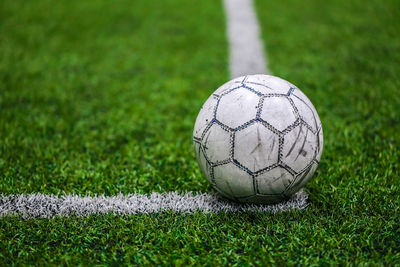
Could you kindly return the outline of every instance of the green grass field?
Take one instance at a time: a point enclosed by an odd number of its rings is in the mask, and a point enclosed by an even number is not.
[[[400,7],[397,1],[338,0],[327,2],[315,1],[257,1],[256,6],[271,71],[295,84],[307,94],[318,111],[324,128],[324,153],[316,176],[307,186],[310,205],[306,210],[273,215],[258,213],[226,214],[186,214],[167,213],[129,216],[99,215],[86,218],[23,219],[12,216],[0,219],[0,265],[53,264],[138,264],[217,265],[221,264],[332,265],[341,264],[400,265],[400,150],[400,96]],[[220,85],[229,79],[225,17],[221,1],[210,0],[193,2],[178,0],[151,1],[141,0],[94,1],[4,0],[0,5],[0,193],[93,194],[113,195],[119,193],[180,191],[210,192],[211,188],[201,175],[194,157],[191,138],[195,117],[205,99]]]

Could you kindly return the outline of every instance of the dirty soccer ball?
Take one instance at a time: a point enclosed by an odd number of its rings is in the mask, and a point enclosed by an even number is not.
[[[201,170],[204,175],[219,193],[228,198],[239,202],[258,203],[275,203],[286,199],[303,187],[312,176],[317,168],[322,152],[323,142],[322,126],[316,110],[310,101],[297,87],[286,81],[277,77],[266,75],[250,75],[231,80],[216,90],[207,100],[200,111],[196,120],[193,136],[195,152]]]

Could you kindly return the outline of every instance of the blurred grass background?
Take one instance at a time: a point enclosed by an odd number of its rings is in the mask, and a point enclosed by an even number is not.
[[[15,217],[0,218],[0,264],[137,264],[218,265],[225,264],[328,265],[347,264],[400,265],[399,191],[400,99],[398,94],[400,65],[400,8],[397,1],[380,1],[338,0],[327,2],[312,0],[266,1],[256,0],[256,7],[272,73],[294,83],[307,94],[319,112],[324,128],[325,145],[320,167],[307,189],[310,194],[310,205],[307,210],[275,215],[255,213],[235,214],[195,214],[185,215],[170,213],[133,216],[92,216],[88,218],[62,218],[25,220]],[[220,1],[204,1],[190,2],[177,0],[155,1],[62,1],[39,0],[34,2],[5,0],[0,3],[0,151],[0,193],[50,193],[107,194],[161,191],[210,191],[209,186],[198,170],[191,144],[192,127],[201,105],[212,91],[228,79],[228,68],[224,13]]]
[[[202,178],[194,160],[191,137],[194,120],[204,100],[218,86],[227,80],[227,44],[224,32],[225,23],[220,4],[200,3],[195,5],[171,0],[152,3],[145,1],[90,1],[83,3],[76,1],[57,1],[42,0],[35,2],[5,1],[1,4],[0,47],[0,84],[1,88],[0,131],[1,158],[0,165],[0,191],[6,193],[59,193],[63,192],[108,194],[176,190],[180,191],[197,190],[205,191],[208,187],[207,181]]]

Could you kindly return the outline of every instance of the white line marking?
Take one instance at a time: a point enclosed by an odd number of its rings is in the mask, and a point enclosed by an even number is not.
[[[183,194],[174,192],[162,193],[153,193],[149,195],[138,194],[110,196],[80,196],[71,194],[59,196],[39,194],[0,195],[0,217],[9,216],[20,216],[27,219],[40,217],[49,218],[56,216],[66,217],[71,216],[85,217],[94,214],[101,214],[110,213],[122,215],[125,214],[146,214],[171,211],[185,213],[192,213],[197,211],[206,213],[229,212],[244,212],[248,211],[257,212],[269,212],[274,213],[283,211],[304,209],[307,205],[307,195],[303,189],[286,201],[281,203],[270,205],[262,205],[240,204],[224,200],[213,194],[195,194],[191,192]]]
[[[224,2],[227,18],[227,30],[230,47],[230,72],[231,78],[252,74],[267,74],[270,72],[267,69],[266,58],[263,51],[263,47],[260,35],[259,27],[254,9],[252,0],[224,0]]]

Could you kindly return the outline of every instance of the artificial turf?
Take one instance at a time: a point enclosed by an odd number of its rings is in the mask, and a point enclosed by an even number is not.
[[[226,214],[185,214],[169,213],[130,216],[98,215],[86,218],[22,219],[18,217],[0,218],[0,264],[163,264],[239,264],[316,265],[345,264],[400,265],[399,193],[400,99],[398,92],[400,85],[400,9],[396,1],[294,1],[257,1],[256,7],[272,72],[296,84],[307,94],[318,111],[324,128],[324,152],[315,178],[307,185],[311,203],[306,210],[273,215],[258,213]],[[161,191],[210,191],[210,187],[198,170],[191,144],[191,135],[195,117],[203,102],[214,89],[227,80],[228,49],[225,32],[225,16],[220,1],[207,0],[195,2],[174,0],[154,1],[60,1],[40,0],[33,2],[4,0],[0,4],[0,159],[0,192],[4,194],[17,193],[48,193],[107,194]]]

